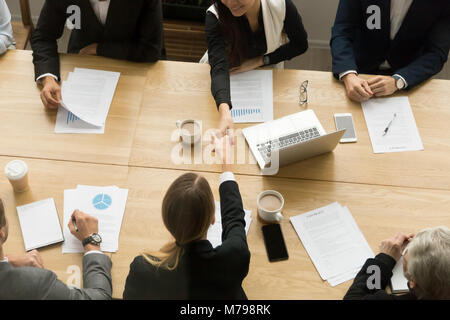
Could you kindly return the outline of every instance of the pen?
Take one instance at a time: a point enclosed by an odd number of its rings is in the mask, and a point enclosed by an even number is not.
[[[385,136],[387,133],[393,121],[397,115],[395,112],[392,119],[384,130],[384,132],[382,136]]]
[[[76,221],[74,217],[72,217],[72,221],[75,228],[75,231],[78,232],[78,227],[77,229]]]

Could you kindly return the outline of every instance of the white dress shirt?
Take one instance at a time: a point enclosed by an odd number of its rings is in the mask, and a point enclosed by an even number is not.
[[[90,0],[91,5],[99,21],[101,22],[103,26],[106,24],[107,15],[109,10],[110,0]],[[37,80],[38,81],[47,76],[51,76],[57,80],[58,80],[56,76],[50,73],[46,73],[38,77]],[[5,0],[0,0],[0,1],[4,1]]]
[[[393,40],[397,34],[411,5],[412,5],[413,0],[391,0],[390,20],[391,26],[390,35],[390,39]],[[385,70],[390,69],[390,66],[387,60],[380,65],[380,69]],[[350,73],[358,73],[354,70],[349,70],[340,74],[339,75],[339,79]],[[407,87],[407,83],[405,79],[399,75],[398,75],[405,83],[405,88]]]
[[[13,35],[13,32],[11,24],[11,15],[5,0],[0,0],[0,56],[4,53],[9,49],[14,49],[15,43]]]
[[[234,174],[233,173],[228,171],[229,172],[223,172],[220,177],[220,184],[221,184],[227,181],[236,181],[235,178]]]

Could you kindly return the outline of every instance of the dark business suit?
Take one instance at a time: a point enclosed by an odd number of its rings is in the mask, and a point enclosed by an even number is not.
[[[83,261],[83,277],[84,289],[70,288],[58,279],[55,273],[45,269],[30,267],[21,267],[15,268],[11,264],[4,262],[0,262],[0,300],[103,300],[107,300],[111,299],[112,292],[111,271],[112,264],[110,258],[104,254],[92,253],[84,256]]]
[[[162,49],[162,13],[160,0],[135,0],[131,1],[111,0],[105,26],[100,22],[95,13],[89,0],[46,0],[40,15],[39,20],[31,41],[33,52],[36,78],[43,74],[51,73],[60,78],[59,65],[59,59],[56,40],[62,36],[66,21],[74,12],[67,13],[67,9],[73,5],[79,6],[81,13],[81,28],[72,31],[68,47],[68,53],[77,53],[85,47],[93,43],[98,43],[97,55],[118,59],[129,60],[139,62],[154,62],[160,58]]]
[[[222,236],[223,244],[214,249],[208,240],[202,240],[194,241],[185,246],[179,265],[173,272],[162,268],[157,269],[141,256],[136,257],[130,267],[130,272],[127,278],[123,298],[128,299],[247,299],[241,283],[249,271],[250,253],[247,245],[245,229],[244,212],[238,186],[235,181],[225,181],[220,186],[220,191],[223,231]]]
[[[416,300],[415,296],[410,292],[402,295],[397,295],[388,294],[385,290],[393,274],[392,271],[396,263],[394,259],[388,255],[381,253],[374,258],[368,259],[360,271],[356,276],[352,285],[344,297],[344,300]],[[375,289],[369,289],[367,285],[367,281],[374,273],[367,270],[369,266],[378,266],[380,271],[380,283],[381,287],[379,290]]]
[[[335,23],[332,29],[331,47],[333,60],[333,72],[336,78],[342,72],[353,70],[361,73],[376,74],[400,74],[406,81],[410,89],[441,71],[448,58],[450,43],[450,0],[414,0],[398,32],[393,40],[390,39],[391,24],[390,20],[391,0],[340,0]],[[367,8],[372,5],[377,5],[381,10],[381,29],[370,30],[367,26],[367,20],[373,13],[367,13]],[[379,66],[386,60],[390,63],[391,70],[379,70]]]

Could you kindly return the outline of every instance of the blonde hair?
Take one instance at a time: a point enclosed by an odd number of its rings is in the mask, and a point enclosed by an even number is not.
[[[162,205],[162,217],[164,224],[176,241],[165,244],[158,252],[154,253],[146,252],[141,255],[152,265],[170,270],[176,269],[184,252],[184,246],[192,241],[200,239],[206,234],[213,220],[215,208],[214,198],[209,184],[205,178],[193,173],[185,173],[174,181],[166,192]]]
[[[405,275],[408,279],[412,280],[416,283],[415,292],[418,299],[450,299],[450,229],[444,226],[425,229],[419,232],[407,246],[407,252],[408,256],[406,262],[407,271]]]

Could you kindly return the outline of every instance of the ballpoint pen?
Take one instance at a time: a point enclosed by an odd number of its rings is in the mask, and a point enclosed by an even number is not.
[[[78,232],[79,231],[77,227],[75,218],[73,216],[72,218],[72,222],[75,228],[75,231]]]
[[[392,119],[384,130],[384,132],[382,136],[385,136],[387,133],[394,119],[395,119],[397,115],[395,112]]]

